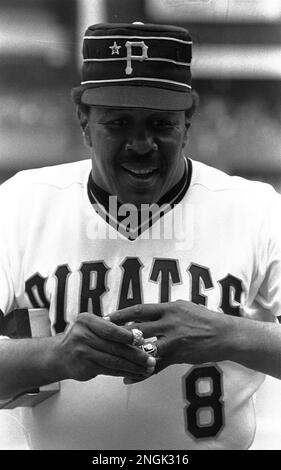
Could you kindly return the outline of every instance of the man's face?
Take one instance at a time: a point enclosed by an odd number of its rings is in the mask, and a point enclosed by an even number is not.
[[[103,108],[91,107],[88,119],[89,133],[92,149],[92,170],[94,182],[111,194],[116,195],[121,203],[131,203],[138,206],[143,203],[150,203],[157,202],[172,186],[178,182],[184,172],[184,160],[182,150],[185,144],[187,132],[185,122],[185,111],[172,112],[142,109],[122,108]]]

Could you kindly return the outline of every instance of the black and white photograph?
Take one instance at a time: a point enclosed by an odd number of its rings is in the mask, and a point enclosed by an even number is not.
[[[12,0],[1,0],[0,12],[0,451],[63,450],[91,451],[91,465],[173,464],[188,465],[193,451],[281,451],[281,0]]]

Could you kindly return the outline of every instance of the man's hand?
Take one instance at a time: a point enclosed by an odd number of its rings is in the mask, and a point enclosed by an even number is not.
[[[179,300],[178,301],[159,304],[147,304],[126,308],[110,315],[110,321],[116,324],[122,325],[128,322],[134,322],[129,328],[136,327],[142,331],[145,338],[155,336],[157,337],[157,346],[158,356],[156,368],[156,373],[170,365],[175,364],[186,363],[193,364],[226,360],[226,356],[228,332],[228,324],[232,322],[232,318],[221,313],[211,311],[206,308],[187,301]]]
[[[143,380],[152,374],[154,370],[155,360],[139,348],[132,346],[133,338],[132,332],[124,327],[120,327],[95,315],[87,313],[81,313],[74,324],[63,334],[57,336],[58,340],[56,350],[58,360],[63,378],[73,379],[81,381],[89,380],[99,374],[125,377],[132,380]]]

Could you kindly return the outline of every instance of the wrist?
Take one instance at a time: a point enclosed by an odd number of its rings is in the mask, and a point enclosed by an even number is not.
[[[46,370],[49,371],[49,374],[54,376],[54,381],[59,381],[71,378],[69,375],[64,358],[64,355],[62,349],[62,341],[64,336],[63,332],[50,338],[49,348],[47,348],[46,355]]]
[[[218,344],[215,345],[215,349],[219,350],[220,361],[235,361],[236,354],[239,349],[240,335],[240,323],[238,318],[230,315],[223,314],[218,317],[219,321],[217,331]]]
[[[244,327],[248,326],[244,324],[244,319],[240,317],[228,316],[224,315],[227,316],[223,333],[224,342],[224,353],[225,359],[223,360],[228,360],[234,362],[239,362],[239,358],[243,350],[243,345],[246,336],[247,339],[247,332]]]

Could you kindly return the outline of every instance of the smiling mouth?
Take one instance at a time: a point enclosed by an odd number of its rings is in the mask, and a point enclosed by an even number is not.
[[[159,169],[157,168],[139,169],[129,169],[123,166],[122,165],[122,169],[129,174],[136,178],[141,179],[147,179],[159,172]]]

